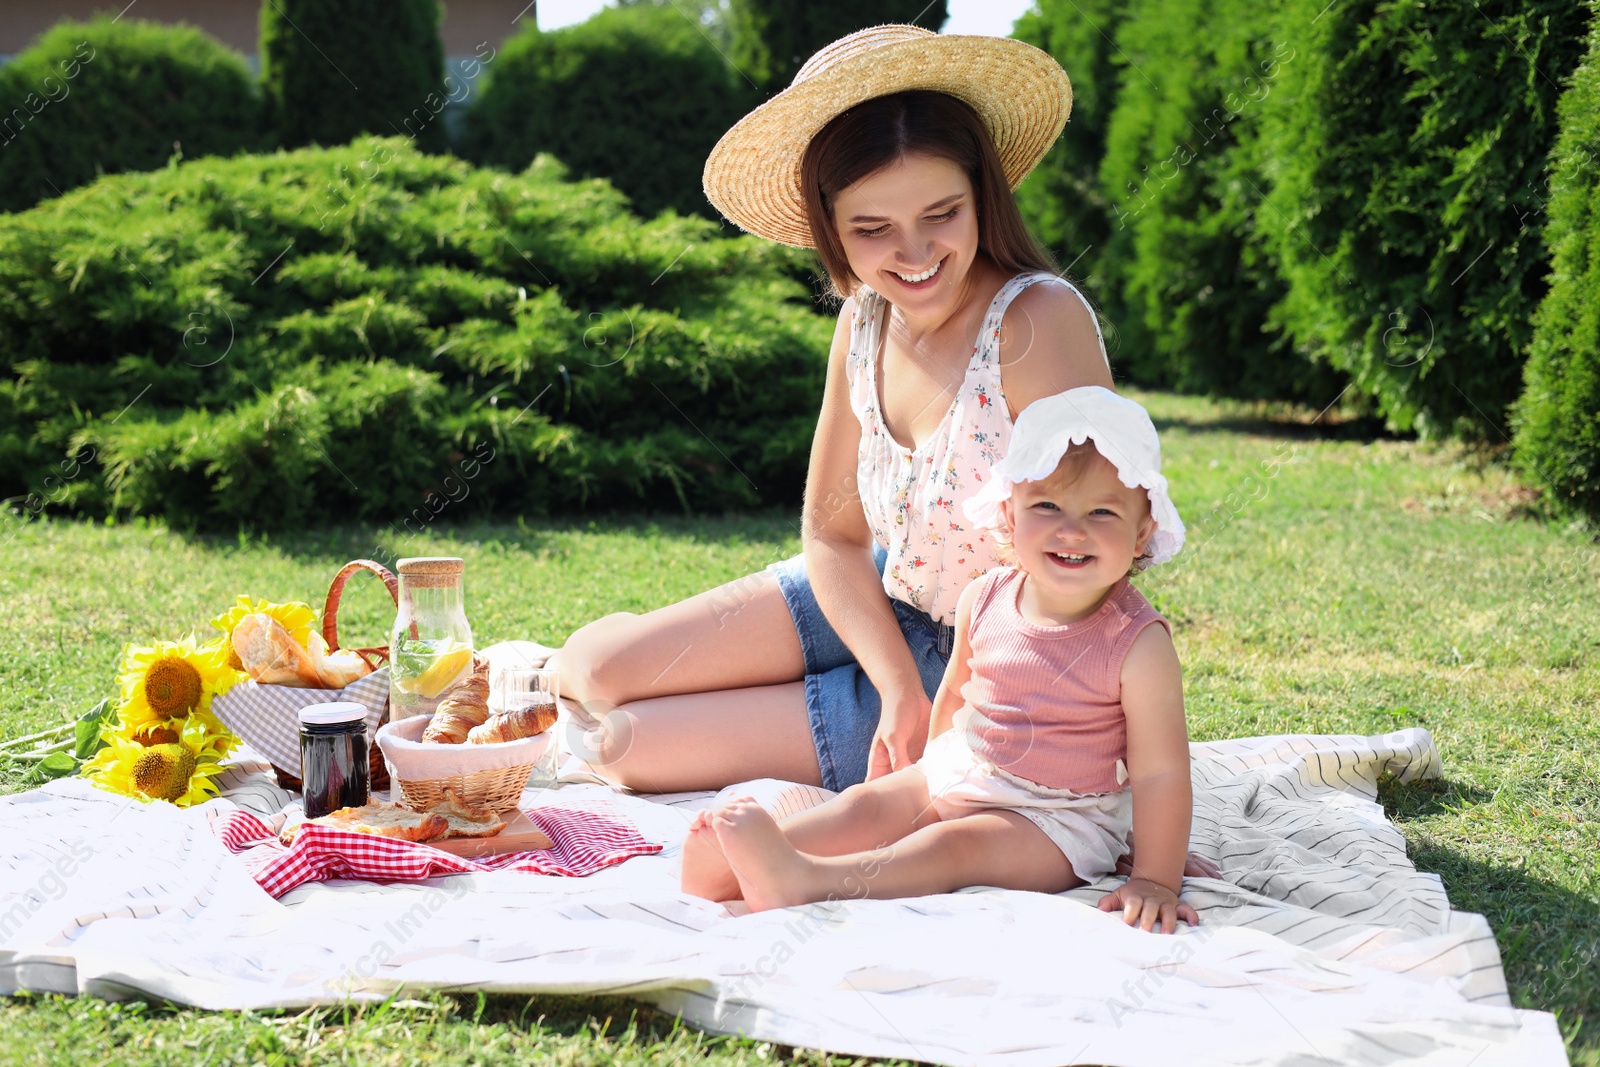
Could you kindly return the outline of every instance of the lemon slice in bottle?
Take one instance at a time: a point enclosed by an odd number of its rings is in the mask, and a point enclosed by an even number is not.
[[[472,646],[452,642],[441,651],[434,654],[434,661],[424,672],[412,679],[408,679],[407,689],[426,699],[436,698],[454,683],[465,672],[471,667],[473,652]]]

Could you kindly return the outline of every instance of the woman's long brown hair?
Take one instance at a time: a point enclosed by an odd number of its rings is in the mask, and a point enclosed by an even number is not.
[[[1054,258],[1034,239],[1020,215],[988,130],[971,106],[946,92],[915,90],[870,99],[840,114],[812,138],[802,159],[802,183],[813,241],[829,285],[828,296],[840,301],[854,293],[861,283],[851,270],[833,218],[832,205],[839,192],[908,154],[917,153],[947,159],[967,173],[976,197],[979,252],[1008,274],[1040,271],[1059,274]]]

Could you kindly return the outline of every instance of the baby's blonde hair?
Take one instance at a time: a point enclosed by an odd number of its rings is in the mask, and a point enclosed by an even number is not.
[[[1063,491],[1082,478],[1097,458],[1102,458],[1096,446],[1090,440],[1070,445],[1053,472],[1038,481],[1048,489]],[[990,531],[1000,562],[1008,566],[1018,565],[1011,538],[1011,532],[1003,523]],[[1154,555],[1147,540],[1144,551],[1131,562],[1127,576],[1133,577],[1150,566]],[[1150,511],[1148,492],[1141,495],[1147,516]]]

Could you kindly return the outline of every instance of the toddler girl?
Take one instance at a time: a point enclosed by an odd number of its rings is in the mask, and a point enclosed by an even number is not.
[[[1170,558],[1183,546],[1184,528],[1166,491],[1155,428],[1142,406],[1095,385],[1038,400],[1016,418],[1007,456],[993,467],[991,481],[965,504],[968,520],[994,531],[1003,564],[970,583],[958,602],[954,652],[933,704],[926,752],[916,763],[847,790],[779,824],[751,798],[740,797],[696,816],[684,849],[683,891],[711,897],[733,880],[752,911],[841,897],[889,898],[939,893],[980,885],[1056,893],[1112,873],[1134,830],[1139,845],[1128,881],[1098,902],[1102,910],[1121,909],[1128,924],[1172,933],[1178,920],[1197,923],[1193,909],[1178,900],[1191,823],[1190,767],[1179,664],[1167,622],[1127,580],[1132,573]]]

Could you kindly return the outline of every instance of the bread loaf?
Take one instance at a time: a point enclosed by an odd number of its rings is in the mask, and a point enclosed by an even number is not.
[[[316,819],[304,821],[300,827],[314,823],[339,829],[416,842],[427,842],[444,836],[450,832],[451,824],[449,818],[436,812],[418,813],[394,804],[382,803],[370,803],[364,806],[342,808]],[[287,843],[292,843],[296,828],[279,836]]]
[[[322,677],[307,650],[299,645],[280,622],[267,614],[249,614],[239,620],[232,631],[232,643],[245,671],[257,682],[307,688],[322,688]]]
[[[489,689],[487,660],[475,661],[473,672],[467,679],[448,690],[438,705],[421,738],[424,743],[464,744],[471,729],[484,723],[489,718],[488,701]]]
[[[372,668],[352,650],[344,649],[328,654],[326,642],[320,634],[312,633],[308,643],[308,652],[313,666],[319,676],[321,688],[342,689],[370,673]]]

